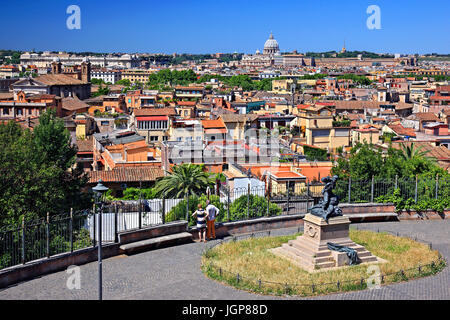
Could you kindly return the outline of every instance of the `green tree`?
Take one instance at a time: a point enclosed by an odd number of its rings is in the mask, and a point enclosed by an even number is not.
[[[125,85],[123,86],[129,87],[131,85],[131,81],[128,79],[122,79],[116,82],[116,84],[120,85]]]
[[[101,79],[93,78],[91,80],[91,84],[98,85],[106,83]]]
[[[29,204],[33,199],[34,195],[30,193],[30,188],[37,182],[35,178],[34,166],[31,160],[34,156],[32,148],[32,133],[28,130],[23,130],[15,121],[11,121],[6,124],[0,124],[0,225],[18,224],[21,217],[32,218],[36,217]]]
[[[365,143],[354,146],[351,151],[348,159],[342,158],[338,159],[337,163],[332,169],[331,173],[345,179],[352,178],[352,180],[366,181],[370,181],[372,177],[379,178],[387,178],[392,179],[396,176],[399,178],[413,178],[417,175],[424,177],[435,177],[438,173],[441,177],[450,175],[445,170],[436,165],[435,161],[427,157],[425,152],[414,146],[404,146],[400,149],[388,148],[386,155],[382,154],[381,150],[373,145]]]
[[[408,145],[406,144],[402,144],[401,147],[401,156],[403,160],[408,161],[414,158],[421,157],[426,157],[426,151],[422,150],[424,148],[420,147],[416,147],[414,143],[412,143]]]
[[[158,194],[167,198],[183,198],[189,195],[201,194],[205,192],[208,186],[213,186],[213,182],[208,173],[204,171],[204,165],[197,165],[189,163],[190,164],[184,164],[173,166],[172,170],[169,174],[158,181],[155,186],[156,191]]]
[[[97,97],[103,95],[108,95],[110,91],[110,90],[108,86],[103,87],[103,85],[101,82],[100,85],[97,91],[97,92],[91,94],[92,97]]]
[[[90,200],[89,195],[81,192],[87,180],[81,168],[75,166],[77,149],[71,144],[70,134],[64,127],[63,121],[56,116],[55,110],[50,110],[43,113],[39,120],[39,125],[35,127],[33,132],[27,129],[25,130],[13,122],[0,126],[0,224],[7,224],[19,223],[21,218],[32,219],[45,217],[47,212],[51,214],[68,212],[71,207],[75,209],[86,208]]]
[[[56,118],[56,111],[52,109],[40,115],[39,124],[33,131],[34,141],[33,149],[36,155],[34,160],[39,178],[42,179],[40,184],[43,189],[43,198],[37,203],[39,207],[47,212],[64,211],[68,211],[70,207],[79,208],[86,208],[86,204],[89,200],[81,190],[85,185],[87,179],[81,167],[76,165],[76,159],[77,151],[76,147],[72,145],[70,134],[64,127],[64,123],[60,118]]]
[[[328,155],[327,150],[323,149],[310,147],[308,146],[304,146],[304,153],[308,161],[327,161],[328,159]]]

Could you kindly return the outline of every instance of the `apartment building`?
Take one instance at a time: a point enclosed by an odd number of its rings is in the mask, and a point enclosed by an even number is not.
[[[17,93],[16,99],[12,100],[0,100],[0,119],[4,120],[19,119],[26,119],[32,117],[39,117],[42,113],[48,109],[55,109],[58,116],[62,116],[62,104],[61,99],[55,95],[47,94],[26,95],[25,92],[21,91]]]
[[[128,80],[133,84],[138,82],[143,84],[148,83],[150,75],[155,72],[151,70],[137,69],[129,69],[125,70],[121,70],[121,79],[126,80]]]
[[[107,83],[115,84],[117,81],[121,80],[121,71],[116,70],[98,69],[96,70],[92,70],[91,73],[91,79],[99,79]]]
[[[161,156],[159,150],[149,146],[145,141],[145,138],[132,131],[126,130],[117,130],[107,133],[97,133],[93,135],[93,171],[112,170],[119,168],[140,167],[161,167]]]
[[[0,66],[0,79],[11,79],[19,77],[19,69],[14,66],[8,65],[4,65],[6,66]]]
[[[126,108],[131,112],[134,109],[147,108],[154,107],[157,105],[158,95],[157,97],[157,92],[148,92],[141,90],[135,90],[131,91],[128,91],[125,97]]]
[[[299,110],[298,119],[298,123],[304,136],[306,139],[306,144],[329,150],[334,150],[340,147],[346,147],[350,146],[350,133],[351,129],[349,121],[335,121],[334,118],[333,112],[328,106],[307,106],[304,108]]]
[[[360,128],[352,131],[352,146],[354,146],[358,143],[378,144],[379,142],[380,131],[376,128],[372,127],[369,125],[365,125]]]
[[[175,96],[181,100],[197,100],[195,101],[202,99],[204,95],[204,87],[196,86],[179,86],[175,87]]]
[[[448,86],[438,86],[429,100],[431,105],[435,105],[442,106],[450,105],[450,85],[446,85]]]
[[[174,108],[143,108],[134,110],[133,115],[133,122],[136,129],[139,135],[143,136],[148,143],[155,143],[159,142],[168,141],[170,137],[170,128],[172,124],[174,118],[177,114]]]

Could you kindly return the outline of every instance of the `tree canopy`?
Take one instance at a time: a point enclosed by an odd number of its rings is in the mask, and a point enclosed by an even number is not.
[[[173,166],[169,175],[164,177],[156,183],[155,188],[157,194],[169,198],[183,198],[189,195],[196,195],[204,193],[208,187],[212,187],[214,185],[214,181],[207,172],[204,171],[204,165],[198,165],[189,163]]]
[[[400,149],[388,148],[386,155],[383,154],[381,149],[370,144],[364,143],[364,144],[359,143],[351,150],[349,158],[339,158],[336,165],[332,169],[331,173],[344,179],[353,178],[351,180],[370,181],[372,177],[379,178],[387,178],[391,179],[396,177],[401,178],[413,178],[417,175],[423,177],[434,177],[439,174],[439,176],[449,176],[448,172],[441,168],[420,149],[416,147],[413,143]]]
[[[71,208],[82,208],[90,201],[81,192],[81,188],[85,185],[86,179],[81,168],[75,165],[77,152],[75,147],[71,145],[70,135],[64,127],[63,121],[57,118],[53,109],[42,114],[39,120],[39,124],[33,130],[23,129],[16,122],[11,121],[6,124],[0,124],[0,225],[19,223],[21,218],[32,219],[45,217],[47,212],[51,214],[66,212]]]

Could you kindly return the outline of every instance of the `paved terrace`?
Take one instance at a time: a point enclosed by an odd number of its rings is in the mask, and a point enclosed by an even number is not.
[[[262,296],[242,291],[220,284],[205,277],[200,270],[200,259],[205,243],[192,243],[184,245],[151,251],[132,256],[120,256],[107,259],[103,261],[103,299],[148,299],[152,300],[165,299],[224,299],[229,300],[252,299],[286,299],[282,297]],[[0,291],[0,299],[62,299],[66,300],[79,299],[97,299],[97,262],[81,266],[81,290],[69,290],[66,286],[66,282],[69,276],[66,272],[60,272],[48,275],[7,288]],[[424,299],[450,299],[450,272],[448,266],[438,275],[393,285],[384,286],[378,290],[368,290],[316,297],[313,299],[346,299],[350,300],[363,299],[385,300]],[[439,250],[446,259],[450,262],[450,220],[442,221],[417,221],[359,224],[358,228],[363,229],[398,232],[402,235],[406,235],[432,242],[435,249]],[[276,235],[291,234],[296,232],[297,228],[275,230],[272,234]],[[297,299],[295,296],[288,299]]]

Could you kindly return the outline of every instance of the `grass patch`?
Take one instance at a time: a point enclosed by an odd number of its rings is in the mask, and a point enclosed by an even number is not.
[[[263,294],[313,296],[311,295],[327,294],[335,292],[360,290],[367,288],[367,279],[372,275],[367,272],[368,265],[358,265],[336,270],[317,273],[310,273],[293,264],[289,260],[278,257],[271,253],[268,249],[278,247],[302,234],[298,234],[290,236],[255,238],[224,243],[206,252],[202,258],[202,270],[208,277],[240,289]],[[388,263],[378,265],[382,275],[380,279],[382,284],[387,284],[435,274],[445,268],[444,260],[439,261],[439,253],[426,245],[412,240],[408,238],[398,237],[385,233],[377,233],[369,231],[350,230],[350,238],[357,243],[363,245],[375,255],[388,261]]]

